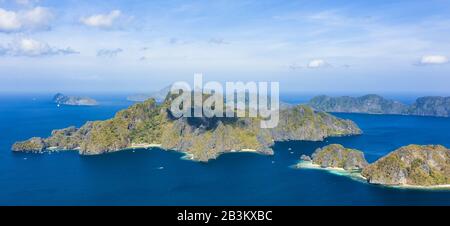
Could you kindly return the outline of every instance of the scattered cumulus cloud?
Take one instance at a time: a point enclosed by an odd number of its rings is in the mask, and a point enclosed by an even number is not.
[[[123,50],[119,48],[115,49],[104,49],[98,50],[97,55],[99,57],[110,57],[108,58],[116,57],[119,53],[123,52]]]
[[[293,71],[299,70],[302,69],[315,69],[331,67],[332,65],[322,59],[315,59],[310,61],[305,65],[303,64],[293,63],[289,65],[288,66],[289,69]],[[346,64],[341,66],[344,68],[350,68],[350,65]]]
[[[10,11],[0,8],[0,32],[19,32],[25,30],[43,29],[47,29],[50,27],[50,23],[53,18],[53,14],[48,8],[42,7],[35,7],[27,10],[17,11]]]
[[[49,9],[42,7],[36,7],[32,9],[24,12],[22,20],[25,25],[31,28],[48,28],[50,22],[53,18],[53,14],[51,13]]]
[[[0,9],[0,31],[6,32],[11,31],[19,30],[22,26],[22,24],[17,13],[13,11],[8,11],[1,8]]]
[[[0,46],[0,55],[7,56],[20,56],[37,57],[41,56],[62,55],[77,54],[80,53],[68,47],[66,48],[59,48],[53,47],[46,43],[29,38],[21,38],[10,43],[5,46]]]
[[[307,64],[307,68],[314,69],[319,68],[323,68],[331,66],[330,64],[325,61],[321,59],[314,59],[316,60],[312,60]]]
[[[439,65],[448,63],[449,61],[448,57],[441,55],[424,55],[420,60],[419,65]]]
[[[83,17],[79,20],[85,25],[91,27],[106,28],[110,28],[114,25],[115,21],[120,18],[122,14],[120,10],[114,10],[106,14],[100,14],[92,15],[88,17]]]

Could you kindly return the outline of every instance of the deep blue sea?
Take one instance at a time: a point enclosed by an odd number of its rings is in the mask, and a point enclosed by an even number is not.
[[[0,205],[450,205],[450,191],[432,191],[397,189],[365,184],[343,176],[338,176],[325,171],[290,168],[302,154],[311,154],[316,148],[332,143],[337,143],[364,151],[369,163],[401,146],[409,144],[442,144],[450,148],[450,118],[348,114],[337,114],[337,116],[354,120],[365,133],[360,136],[327,139],[323,142],[291,142],[277,143],[274,148],[275,156],[266,156],[249,153],[226,154],[208,163],[199,163],[181,159],[180,153],[156,149],[119,152],[100,156],[80,156],[75,152],[44,154],[11,153],[11,146],[15,141],[26,139],[33,136],[48,136],[52,129],[61,128],[73,125],[78,126],[89,120],[98,120],[110,118],[119,110],[131,104],[122,95],[93,96],[101,101],[101,106],[91,107],[58,107],[51,102],[51,95],[13,95],[1,94],[0,99]]]

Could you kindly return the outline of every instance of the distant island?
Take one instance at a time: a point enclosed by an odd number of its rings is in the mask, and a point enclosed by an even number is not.
[[[158,103],[163,103],[167,95],[170,91],[171,86],[167,86],[160,90],[159,91],[147,94],[142,94],[144,93],[131,95],[127,97],[127,100],[133,102],[143,102],[151,98],[156,99],[154,100]]]
[[[149,99],[153,98],[158,103],[163,103],[168,93],[170,92],[171,86],[167,86],[160,90],[159,91],[148,94],[137,94],[131,95],[127,97],[127,100],[133,102],[143,102]],[[279,105],[280,109],[284,109],[293,107],[295,105],[281,101],[280,101]],[[248,100],[248,96],[246,94],[245,98],[247,102]]]
[[[321,148],[317,149],[311,157],[303,155],[300,163],[296,165],[299,168],[317,168],[346,171],[351,176],[355,176],[371,184],[375,184],[391,186],[419,188],[450,188],[450,150],[443,146],[437,145],[411,145],[402,147],[390,153],[371,164],[367,163],[362,152],[357,150],[344,148],[342,145],[334,144]]]
[[[82,106],[93,106],[98,105],[98,102],[97,101],[93,99],[88,97],[68,96],[65,95],[60,93],[57,93],[53,98],[53,102],[59,105],[63,105]]]
[[[421,116],[450,117],[450,97],[431,96],[418,98],[412,105],[407,105],[395,100],[390,100],[378,95],[371,94],[366,96],[356,97],[345,96],[337,97],[332,97],[324,95],[313,97],[307,104],[317,110],[328,112],[347,113],[386,114],[411,115]]]
[[[221,118],[216,117],[210,118],[174,118],[170,110],[170,105],[174,98],[170,94],[162,104],[157,104],[156,100],[152,98],[132,106],[127,109],[118,112],[113,118],[103,121],[88,122],[80,128],[71,127],[53,131],[49,138],[34,138],[21,142],[16,142],[11,149],[17,152],[34,152],[76,150],[82,155],[94,155],[108,153],[133,148],[159,147],[166,150],[173,150],[185,153],[187,158],[197,161],[206,161],[217,158],[221,153],[236,152],[252,152],[264,154],[273,154],[272,147],[275,141],[301,140],[318,141],[331,136],[340,136],[357,135],[362,133],[358,126],[350,120],[343,120],[324,112],[315,112],[308,106],[300,105],[280,110],[280,120],[277,127],[270,129],[260,129],[260,118],[247,117]]]

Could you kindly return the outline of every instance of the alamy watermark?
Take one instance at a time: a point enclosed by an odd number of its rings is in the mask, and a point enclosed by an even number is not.
[[[171,95],[177,95],[172,102],[170,110],[173,116],[177,118],[184,117],[205,117],[209,118],[216,117],[226,117],[230,118],[237,117],[257,117],[261,119],[260,128],[273,128],[277,126],[279,121],[279,82],[226,82],[225,89],[221,83],[212,81],[203,84],[203,74],[195,74],[194,77],[194,89],[186,82],[177,82],[173,84],[170,91]]]

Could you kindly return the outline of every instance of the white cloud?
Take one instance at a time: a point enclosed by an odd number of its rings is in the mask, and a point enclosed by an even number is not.
[[[420,65],[434,65],[445,64],[449,62],[449,60],[446,56],[440,55],[425,55],[427,56],[423,56],[420,61]]]
[[[31,28],[43,28],[47,27],[53,17],[53,15],[50,11],[49,9],[42,7],[36,7],[32,9],[22,13],[22,20],[24,24]]]
[[[331,65],[325,61],[321,59],[314,59],[316,60],[311,60],[307,65],[307,67],[312,69],[317,68],[321,68],[328,67]]]
[[[5,32],[17,30],[21,28],[22,26],[22,24],[17,13],[12,11],[8,11],[1,8],[0,9],[0,31],[4,31]]]
[[[24,56],[33,57],[53,55],[59,55],[78,54],[78,52],[73,50],[74,49],[68,48],[62,49],[53,47],[46,43],[29,38],[21,38],[11,43],[4,47],[0,46],[0,55],[15,56]]]
[[[19,11],[10,11],[0,8],[0,32],[16,32],[24,30],[41,29],[47,29],[51,20],[53,17],[53,15],[49,9],[44,7],[35,7],[29,10]]]
[[[87,17],[82,17],[80,20],[84,25],[94,27],[105,28],[109,28],[113,26],[115,21],[122,15],[121,11],[117,10],[114,10],[107,14],[100,14],[94,15]]]

